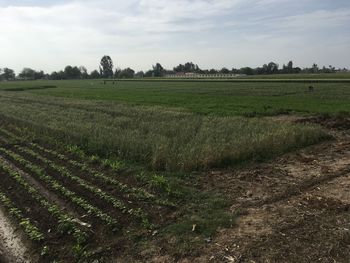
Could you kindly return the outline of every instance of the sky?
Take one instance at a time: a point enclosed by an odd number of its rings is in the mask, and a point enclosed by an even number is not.
[[[238,68],[246,66],[256,67],[272,61],[277,62],[281,66],[291,60],[298,66],[305,67],[314,64],[350,68],[350,0],[170,0],[45,0],[0,0],[0,68],[9,67],[18,72],[25,67],[51,72],[63,69],[67,65],[78,66],[85,65],[89,72],[98,68],[102,55],[110,55],[116,67],[123,68],[130,67],[136,70],[147,70],[159,61],[165,68],[170,69],[179,64],[191,61],[203,68]]]

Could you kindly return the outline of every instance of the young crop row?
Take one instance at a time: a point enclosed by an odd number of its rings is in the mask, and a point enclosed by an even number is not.
[[[155,204],[169,206],[176,206],[168,200],[156,196],[152,194],[140,187],[136,188],[122,183],[120,181],[99,172],[92,167],[86,164],[89,162],[94,162],[98,161],[104,166],[106,166],[113,170],[113,171],[118,172],[120,168],[119,162],[114,162],[107,159],[101,159],[97,156],[87,157],[85,153],[80,150],[76,147],[71,146],[66,148],[68,151],[80,157],[84,162],[69,159],[64,155],[52,149],[48,149],[36,143],[30,142],[29,144],[31,147],[52,155],[61,160],[68,163],[74,167],[81,170],[81,171],[90,175],[106,184],[115,186],[120,191],[133,197],[138,199],[150,201]],[[14,140],[20,141],[22,138],[10,131],[1,127],[0,126],[0,131],[10,138]],[[137,175],[136,177],[145,181],[143,175]],[[150,182],[146,180],[147,184]]]
[[[141,188],[137,188],[129,186],[111,177],[99,172],[85,163],[74,160],[69,159],[64,155],[57,152],[51,149],[47,149],[39,145],[34,143],[30,143],[30,145],[44,152],[52,155],[63,161],[67,162],[74,167],[79,169],[83,172],[85,172],[97,179],[98,179],[107,184],[113,185],[119,190],[129,195],[138,199],[145,200],[153,201],[159,204],[165,204],[168,202],[165,200],[161,200],[157,199],[155,195],[152,194]]]
[[[154,195],[140,187],[137,188],[126,185],[115,179],[110,176],[106,176],[105,174],[99,172],[92,167],[87,165],[87,163],[69,159],[64,155],[57,152],[53,150],[47,149],[37,144],[31,143],[30,145],[35,147],[45,152],[53,155],[63,161],[67,162],[71,165],[79,169],[83,172],[85,172],[97,179],[101,180],[103,183],[108,184],[115,186],[119,190],[137,199],[150,201],[155,204],[167,206],[174,206],[174,204],[168,200]],[[116,172],[119,170],[118,165],[113,165],[116,163],[106,159],[102,160],[96,156],[92,156],[93,161],[98,161],[111,169]]]
[[[81,254],[84,243],[88,240],[88,234],[79,227],[75,222],[74,218],[62,211],[59,206],[50,202],[39,193],[37,189],[32,186],[17,172],[13,170],[10,166],[3,162],[0,162],[0,169],[7,173],[10,177],[16,181],[37,203],[51,215],[56,218],[58,222],[57,229],[59,233],[71,235],[75,238],[75,243],[73,247],[73,252],[75,252],[77,256]],[[29,231],[29,235],[32,240],[41,240],[44,238],[43,234],[39,233],[37,229],[32,226],[29,219],[24,219],[24,221],[22,217],[21,223],[25,228],[25,232]],[[13,212],[14,212],[17,218],[20,219],[22,214],[14,208]]]
[[[98,188],[88,183],[84,180],[79,177],[72,174],[64,167],[56,164],[52,161],[29,149],[18,145],[14,147],[19,151],[23,153],[27,154],[39,160],[52,169],[59,173],[62,177],[66,177],[75,182],[86,190],[94,194],[94,195],[110,204],[115,208],[120,210],[122,213],[130,215],[141,219],[145,227],[150,227],[149,221],[145,213],[140,209],[130,209],[121,201],[110,195]]]
[[[20,164],[38,177],[42,181],[48,184],[50,187],[52,189],[59,193],[75,204],[80,207],[88,213],[98,218],[109,226],[115,231],[118,229],[118,222],[110,216],[102,211],[98,208],[92,205],[84,199],[78,196],[73,192],[69,190],[54,179],[46,174],[42,168],[24,159],[19,155],[15,153],[10,150],[0,147],[0,152],[6,155]]]
[[[9,214],[19,221],[19,224],[23,229],[26,234],[30,240],[37,241],[42,241],[44,238],[44,234],[33,224],[29,218],[25,218],[21,210],[15,206],[15,205],[8,196],[0,190],[0,201],[7,210]]]
[[[148,185],[148,186],[168,195],[169,196],[177,196],[180,194],[176,189],[172,188],[167,179],[163,176],[155,173],[135,172],[134,176],[138,180],[143,183]],[[120,161],[113,161],[109,159],[104,159],[99,157],[95,155],[91,156],[87,156],[84,151],[83,151],[77,146],[68,145],[66,147],[67,151],[73,154],[78,156],[82,159],[87,163],[93,163],[97,162],[103,166],[111,169],[112,171],[119,172],[120,168]],[[172,207],[177,206],[172,202],[166,199],[161,198],[151,194],[150,198],[154,198],[152,201],[157,204]],[[95,170],[90,167],[87,168],[93,171]]]

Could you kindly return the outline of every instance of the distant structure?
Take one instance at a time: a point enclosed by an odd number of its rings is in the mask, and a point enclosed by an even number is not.
[[[195,79],[207,79],[205,78],[214,79],[216,78],[221,79],[227,79],[241,77],[246,75],[242,74],[223,74],[219,73],[215,74],[209,74],[191,73],[184,73],[180,72],[182,73],[168,74],[167,75],[166,73],[165,78],[176,78]]]

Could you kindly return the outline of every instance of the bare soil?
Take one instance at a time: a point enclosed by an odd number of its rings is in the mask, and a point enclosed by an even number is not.
[[[283,156],[270,162],[244,168],[234,171],[217,172],[206,177],[205,183],[211,187],[220,188],[232,202],[231,210],[235,211],[240,210],[242,214],[239,218],[236,226],[229,229],[221,229],[210,244],[204,247],[200,257],[184,260],[179,262],[345,262],[350,263],[350,146],[349,119],[343,118],[312,118],[300,120],[293,118],[292,121],[318,123],[330,130],[335,139],[333,140],[292,153]]]
[[[8,218],[6,217],[2,207],[0,205],[0,263],[4,262],[13,263],[19,263],[32,262],[33,256],[28,251],[21,235],[20,231],[14,227]],[[16,257],[12,256],[16,254]]]
[[[206,244],[192,254],[197,255],[183,258],[174,258],[159,250],[159,253],[140,262],[155,262],[159,263],[178,262],[182,263],[221,262],[293,262],[297,263],[304,262],[350,262],[350,120],[346,117],[335,118],[331,117],[300,118],[293,116],[279,116],[274,120],[318,124],[324,127],[334,136],[334,140],[329,141],[284,155],[269,162],[261,163],[225,171],[214,171],[203,175],[202,189],[217,189],[231,201],[231,210],[240,214],[236,223],[233,227],[218,230],[217,234]]]

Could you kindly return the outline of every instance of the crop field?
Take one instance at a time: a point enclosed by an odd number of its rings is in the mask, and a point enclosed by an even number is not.
[[[350,74],[346,74],[338,81],[330,79],[324,79],[324,75],[317,75],[317,79],[294,79],[284,80],[279,76],[274,79],[263,79],[257,80],[253,78],[240,80],[224,81],[201,81],[191,80],[183,81],[161,80],[153,81],[145,80],[119,81],[114,85],[110,81],[105,86],[101,80],[65,81],[4,82],[0,84],[0,90],[25,90],[40,95],[91,100],[116,101],[131,104],[178,108],[195,113],[218,116],[273,115],[290,112],[299,114],[312,113],[336,113],[342,111],[350,111],[348,101],[350,97],[349,87],[350,81]],[[314,92],[308,92],[309,85],[314,86]]]
[[[29,240],[34,241],[34,249],[38,252],[44,261],[51,261],[58,258],[66,262],[93,257],[95,253],[100,253],[99,248],[105,245],[106,239],[114,245],[127,245],[128,241],[123,237],[135,235],[135,237],[149,234],[167,219],[174,206],[172,202],[168,200],[167,195],[155,192],[157,185],[151,186],[156,179],[142,174],[132,175],[122,172],[122,168],[116,163],[103,162],[96,157],[89,158],[74,148],[61,152],[50,147],[23,139],[23,134],[21,130],[2,121],[0,131],[0,172],[2,181],[0,187],[1,202],[9,213],[19,224],[23,229]]]
[[[35,262],[189,262],[248,262],[252,260],[274,262],[288,257],[297,262],[312,262],[320,258],[325,262],[346,262],[350,255],[346,249],[350,244],[348,212],[349,208],[350,142],[349,137],[350,83],[345,75],[337,80],[326,79],[294,81],[159,81],[121,81],[104,83],[100,80],[70,81],[38,81],[0,82],[0,215],[6,215],[0,221],[0,261]],[[321,230],[328,239],[326,244],[318,234]],[[289,245],[286,253],[277,249]],[[310,84],[315,88],[309,92]]]

